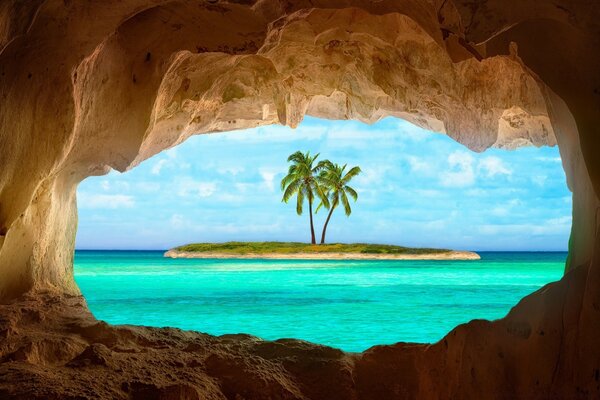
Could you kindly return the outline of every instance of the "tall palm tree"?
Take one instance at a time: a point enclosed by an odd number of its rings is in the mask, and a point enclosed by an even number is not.
[[[298,151],[288,157],[287,161],[292,163],[289,168],[288,173],[281,181],[281,190],[284,191],[282,201],[287,203],[293,195],[297,195],[296,211],[298,215],[302,215],[304,200],[308,201],[309,209],[311,236],[311,243],[316,244],[313,220],[313,202],[316,196],[326,207],[329,207],[329,202],[320,182],[319,173],[323,168],[326,163],[320,162],[315,165],[315,162],[319,155],[310,156],[310,152],[303,153]]]
[[[357,191],[348,185],[352,178],[358,175],[362,171],[357,165],[345,173],[347,164],[342,166],[325,161],[322,169],[319,175],[319,181],[321,185],[325,186],[330,206],[323,202],[317,207],[317,211],[323,206],[330,209],[323,228],[322,235],[320,244],[324,244],[327,227],[333,212],[337,206],[341,203],[344,208],[346,216],[350,215],[352,211],[349,201],[348,196],[352,197],[355,202],[358,197]]]

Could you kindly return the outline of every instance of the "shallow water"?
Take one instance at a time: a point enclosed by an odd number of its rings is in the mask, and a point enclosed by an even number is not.
[[[201,331],[216,335],[242,332],[268,339],[291,337],[328,345],[351,351],[362,351],[373,345],[399,342],[436,342],[457,324],[480,318],[493,319],[502,317],[524,296],[561,277],[567,253],[481,253],[481,261],[328,261],[231,260],[175,259],[164,258],[161,251],[76,251],[75,262],[76,280],[96,317],[114,324],[134,324],[156,326],[170,326]]]

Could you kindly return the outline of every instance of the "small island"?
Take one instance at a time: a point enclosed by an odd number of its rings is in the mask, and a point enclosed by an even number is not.
[[[199,243],[189,244],[171,249],[164,253],[164,257],[177,258],[210,258],[233,259],[279,259],[284,260],[288,259],[325,260],[479,260],[480,256],[476,252],[426,248],[413,248],[391,245],[358,243],[350,244],[339,243],[315,245],[298,242],[227,242],[223,243]]]
[[[165,252],[163,256],[172,258],[233,259],[328,260],[479,260],[480,256],[474,252],[427,248],[414,248],[392,245],[361,243],[335,243],[325,244],[327,229],[334,211],[341,207],[348,218],[352,213],[352,207],[349,199],[356,201],[359,193],[348,184],[363,171],[359,166],[348,168],[347,164],[338,164],[327,159],[317,162],[319,153],[313,155],[309,152],[296,151],[288,157],[289,167],[288,172],[281,181],[282,201],[286,203],[295,196],[296,200],[296,214],[303,215],[304,203],[308,203],[308,211],[311,243],[295,242],[236,242],[214,243],[197,243],[176,247]],[[328,210],[323,226],[319,245],[317,245],[313,216],[322,208]],[[313,205],[317,200],[319,205],[313,210]]]

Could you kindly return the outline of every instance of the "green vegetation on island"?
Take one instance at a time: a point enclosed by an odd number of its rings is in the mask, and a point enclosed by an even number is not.
[[[316,245],[298,242],[227,242],[223,243],[195,243],[177,247],[172,250],[179,252],[217,253],[230,255],[263,254],[302,254],[313,253],[317,254],[324,253],[363,254],[372,255],[411,255],[434,254],[448,253],[452,250],[441,249],[421,248],[413,248],[391,245],[360,243],[356,243],[350,244],[340,243]]]

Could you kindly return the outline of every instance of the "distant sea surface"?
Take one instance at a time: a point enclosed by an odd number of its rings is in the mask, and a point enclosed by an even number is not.
[[[362,351],[376,344],[391,344],[399,341],[416,342],[436,342],[458,324],[475,319],[495,319],[503,317],[520,299],[562,276],[567,253],[480,252],[481,261],[329,261],[228,260],[180,259],[163,258],[163,251],[80,251],[75,253],[75,277],[95,317],[113,324],[134,324],[161,327],[170,326],[218,335],[229,333],[247,333],[266,339],[295,338],[332,346],[348,351]]]

